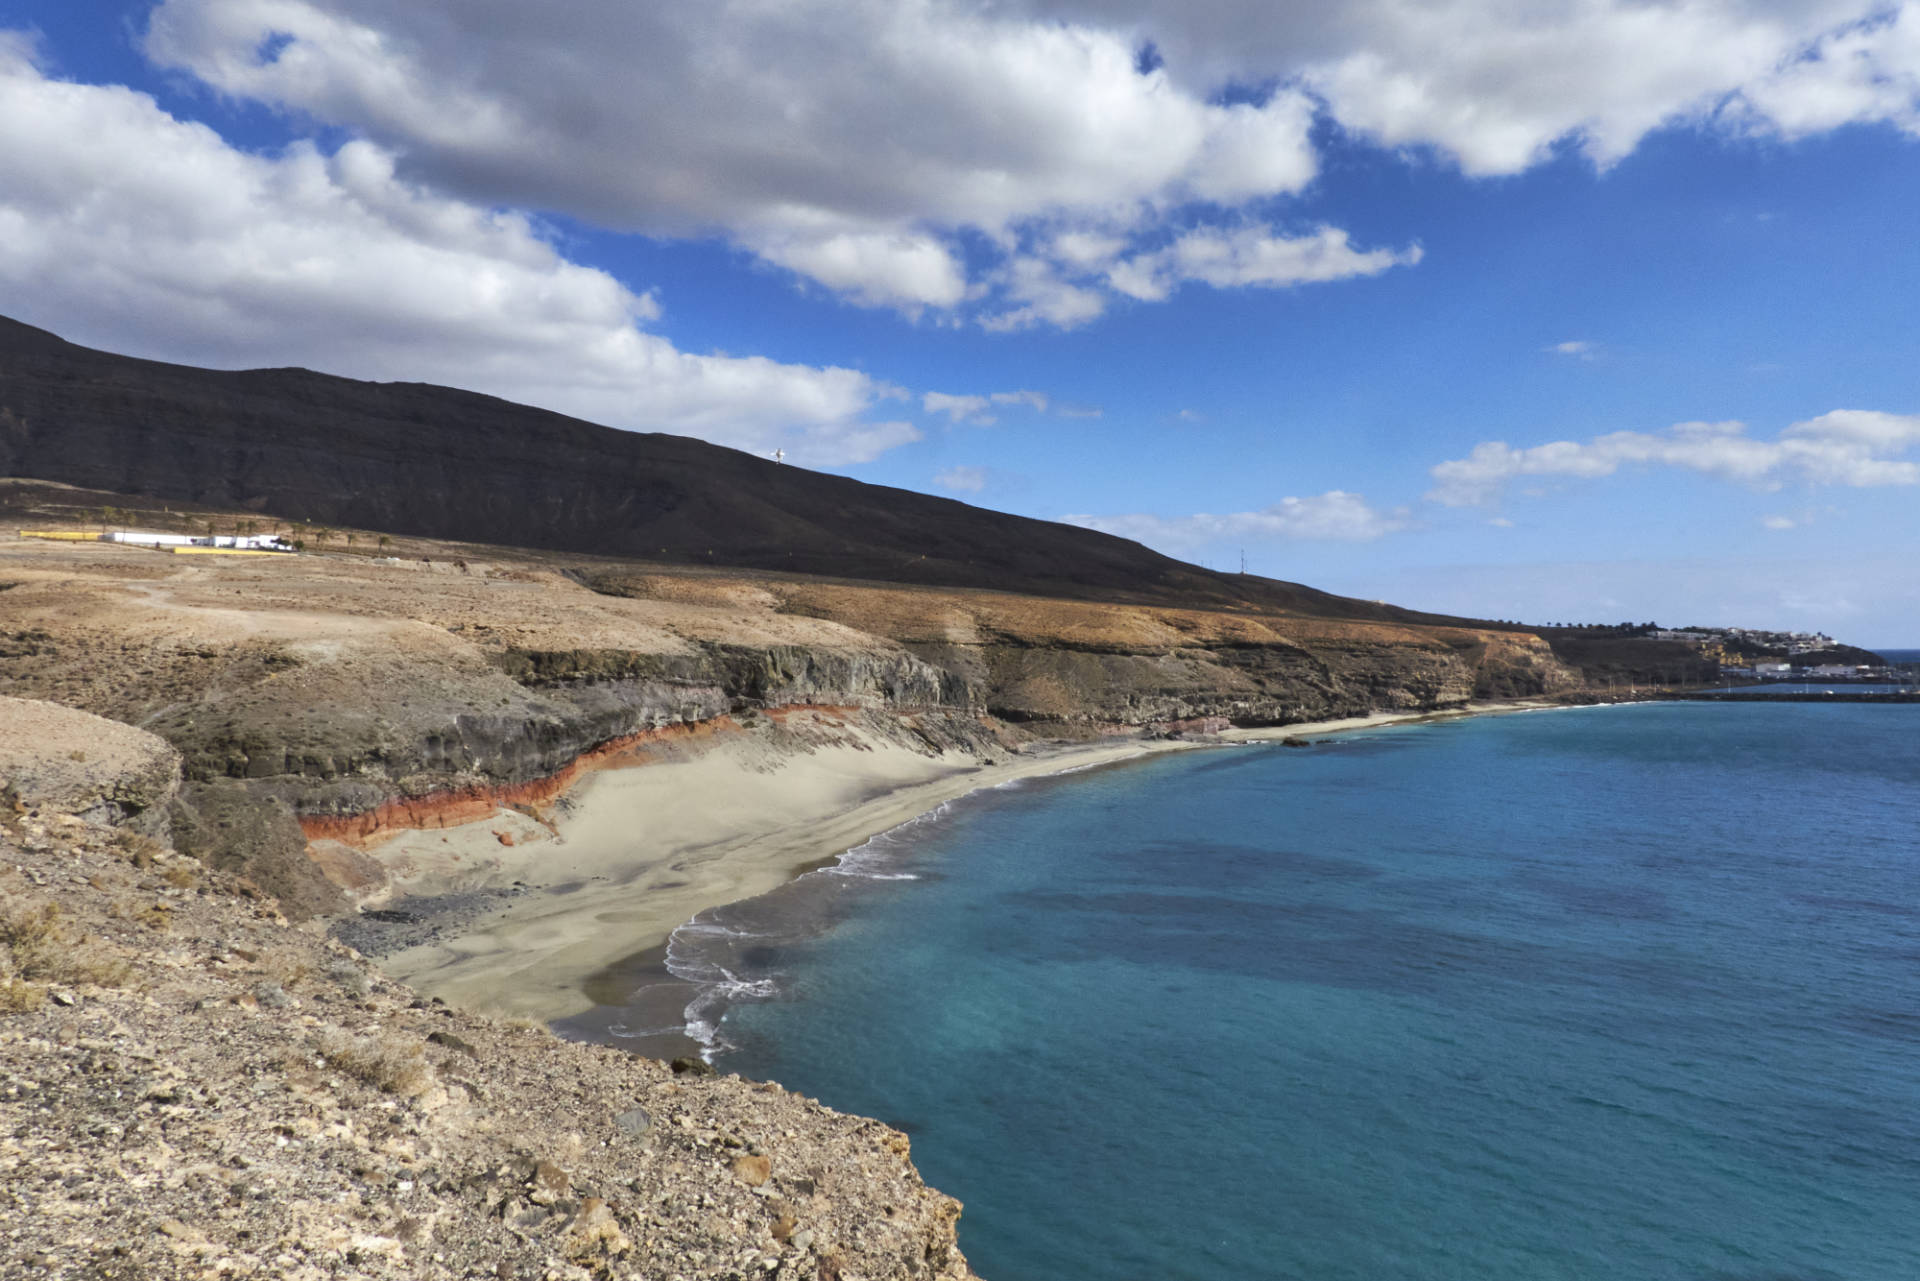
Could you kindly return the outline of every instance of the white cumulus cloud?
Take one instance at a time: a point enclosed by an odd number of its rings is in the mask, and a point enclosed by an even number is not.
[[[1277,78],[1303,86],[1345,127],[1392,147],[1429,148],[1476,175],[1517,173],[1570,144],[1601,166],[1619,161],[1654,130],[1673,124],[1799,136],[1849,123],[1884,121],[1915,133],[1920,14],[1909,0],[1353,0],[1341,4],[1276,6],[1263,0],[1027,0],[1023,10],[1036,16],[1070,12],[1089,21],[1130,25],[1152,37],[1174,78],[1189,84],[1256,83]]]
[[[1044,414],[1051,406],[1051,399],[1043,392],[1026,389],[981,395],[928,392],[922,396],[922,409],[929,414],[945,414],[951,423],[965,423],[977,426],[992,426],[999,420],[995,410],[1006,408],[1023,408]]]
[[[27,36],[0,31],[0,279],[13,315],[80,341],[153,357],[226,366],[298,363],[360,378],[437,380],[627,428],[679,432],[759,451],[783,446],[798,461],[821,465],[864,461],[919,435],[909,422],[867,420],[870,411],[898,391],[856,370],[684,352],[642,326],[659,318],[656,301],[562,255],[525,216],[437,194],[397,173],[395,155],[370,141],[350,141],[331,153],[304,142],[265,156],[236,149],[205,126],[177,120],[141,92],[60,81],[41,72]]]
[[[960,263],[950,249],[934,236],[898,231],[834,231],[818,235],[790,230],[758,238],[753,245],[764,259],[786,267],[860,303],[875,306],[893,306],[913,312],[922,307],[951,308],[963,299],[968,288]]]
[[[1771,441],[1749,437],[1742,422],[1682,423],[1658,433],[1621,431],[1582,442],[1560,441],[1521,449],[1497,440],[1476,445],[1466,458],[1445,461],[1430,469],[1435,484],[1427,497],[1442,504],[1458,507],[1484,505],[1497,499],[1512,481],[1524,477],[1597,478],[1611,476],[1627,465],[1662,466],[1689,470],[1764,488],[1774,488],[1788,480],[1856,487],[1920,485],[1920,463],[1900,457],[1920,443],[1920,416],[1856,410],[1837,410],[1790,426]]]
[[[986,487],[988,476],[986,469],[978,466],[955,466],[943,470],[935,475],[934,482],[939,487],[958,492],[978,493]]]
[[[993,328],[1077,325],[1098,316],[1111,299],[1100,270],[1179,208],[1229,209],[1301,191],[1317,174],[1311,95],[1285,86],[1257,101],[1220,101],[1217,87],[1141,66],[1138,24],[1060,12],[1021,13],[979,0],[724,0],[700,6],[581,0],[559,8],[502,0],[393,4],[386,0],[164,0],[153,10],[142,47],[160,65],[187,71],[224,94],[274,105],[356,131],[403,156],[407,175],[483,203],[565,212],[609,228],[680,237],[717,234],[860,305],[954,311],[977,299],[976,317]],[[963,238],[982,259],[968,272]]]
[[[1809,45],[1801,56],[1784,59],[1770,75],[1747,87],[1726,112],[1727,119],[1746,122],[1756,129],[1794,139],[1856,123],[1887,122],[1909,134],[1920,135],[1920,6],[1908,3],[1878,7],[1864,20],[1840,26]]]
[[[567,214],[603,228],[666,237],[716,237],[849,303],[1005,330],[1086,325],[1119,303],[1163,300],[1188,281],[1233,290],[1336,281],[1418,263],[1418,245],[1355,245],[1343,228],[1290,233],[1287,203],[1317,178],[1316,120],[1389,148],[1419,150],[1474,175],[1515,174],[1569,147],[1608,166],[1663,126],[1796,138],[1853,124],[1883,123],[1920,137],[1920,0],[1359,0],[1318,6],[1255,0],[714,0],[704,5],[582,0],[552,6],[495,0],[157,0],[140,44],[151,61],[225,95],[370,144],[403,189],[465,209]]]
[[[1045,324],[1067,330],[1101,317],[1111,300],[1096,277],[1072,261],[1053,262],[1035,255],[1020,255],[1007,264],[997,277],[998,293],[1005,309],[983,314],[980,323],[990,331],[1009,332]]]
[[[951,422],[958,423],[966,422],[978,425],[991,425],[997,420],[991,412],[992,402],[988,396],[980,395],[928,392],[922,396],[922,408],[929,414],[946,414]]]
[[[1063,516],[1061,520],[1171,550],[1187,549],[1225,538],[1369,541],[1406,528],[1411,520],[1405,508],[1385,511],[1372,507],[1360,494],[1335,490],[1309,498],[1289,497],[1261,510],[1222,514],[1203,513],[1177,517],[1137,514],[1107,516],[1079,514]]]
[[[1277,287],[1379,274],[1396,265],[1414,265],[1423,255],[1418,246],[1402,251],[1353,249],[1344,230],[1323,226],[1313,233],[1292,237],[1263,228],[1246,228],[1230,231],[1203,228],[1181,236],[1164,249],[1124,259],[1109,270],[1108,283],[1119,292],[1137,299],[1157,301],[1166,297],[1182,282],[1199,282],[1223,289],[1246,286]]]
[[[149,56],[234,97],[266,103],[360,133],[403,158],[405,176],[484,204],[564,212],[610,228],[670,236],[720,236],[857,304],[970,316],[995,329],[1086,324],[1120,297],[1156,300],[1187,279],[1233,288],[1342,278],[1301,263],[1298,238],[1235,231],[1311,184],[1320,166],[1311,135],[1317,113],[1384,147],[1426,149],[1474,175],[1516,174],[1570,145],[1602,167],[1629,155],[1651,131],[1673,125],[1795,138],[1851,124],[1881,122],[1920,136],[1920,3],[1909,0],[1354,0],[1336,5],[1276,5],[1266,0],[716,0],[704,5],[575,0],[561,7],[502,0],[160,0],[143,42]],[[1161,249],[1172,235],[1199,230],[1185,257]],[[1398,247],[1387,264],[1417,261]]]

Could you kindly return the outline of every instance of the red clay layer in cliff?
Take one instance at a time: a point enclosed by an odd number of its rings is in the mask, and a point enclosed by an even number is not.
[[[502,807],[536,813],[554,802],[586,774],[599,769],[643,765],[657,758],[658,749],[741,730],[734,718],[724,715],[707,720],[642,731],[607,741],[582,754],[552,775],[520,783],[469,787],[396,798],[367,811],[349,815],[310,815],[299,818],[307,841],[329,840],[367,847],[405,830],[444,829],[487,819]]]

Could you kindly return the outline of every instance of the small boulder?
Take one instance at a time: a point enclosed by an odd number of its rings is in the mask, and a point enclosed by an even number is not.
[[[732,1173],[749,1187],[759,1187],[767,1183],[771,1176],[771,1160],[763,1155],[743,1155],[735,1159],[732,1164]]]
[[[0,697],[0,790],[12,806],[23,809],[37,807],[76,815],[90,822],[126,828],[158,841],[169,835],[168,810],[180,786],[181,756],[161,738],[135,727],[48,702]]]
[[[599,1253],[611,1256],[628,1253],[633,1247],[631,1240],[624,1234],[604,1199],[588,1196],[582,1201],[580,1211],[569,1228],[568,1254],[577,1259]]]
[[[479,1059],[479,1052],[472,1044],[461,1037],[452,1033],[437,1030],[427,1034],[427,1042]]]
[[[551,1204],[566,1195],[571,1186],[570,1175],[551,1162],[542,1160],[536,1163],[530,1181],[532,1189],[529,1199],[536,1204]]]
[[[370,991],[370,982],[365,973],[351,962],[343,959],[331,963],[327,968],[327,976],[349,995],[356,997],[366,997]]]

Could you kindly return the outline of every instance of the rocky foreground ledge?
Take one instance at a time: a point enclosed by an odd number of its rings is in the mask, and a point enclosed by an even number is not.
[[[424,1001],[312,927],[292,926],[257,886],[188,857],[134,828],[76,816],[115,817],[85,798],[116,786],[94,744],[110,734],[117,760],[150,773],[153,756],[124,741],[130,729],[56,708],[33,720],[39,760],[69,765],[13,780],[0,819],[0,1275],[9,1278],[802,1278],[813,1281],[972,1277],[954,1239],[960,1205],[921,1182],[900,1132],[778,1089],[558,1040],[537,1025],[500,1022]]]

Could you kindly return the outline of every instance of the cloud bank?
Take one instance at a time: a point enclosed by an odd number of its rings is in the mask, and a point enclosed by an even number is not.
[[[1560,441],[1521,449],[1499,441],[1479,443],[1465,458],[1444,461],[1429,469],[1434,483],[1425,500],[1452,508],[1488,507],[1503,498],[1512,482],[1526,478],[1604,479],[1631,467],[1670,467],[1767,490],[1778,489],[1788,481],[1859,488],[1920,485],[1920,462],[1901,456],[1920,448],[1920,416],[1862,410],[1835,410],[1790,426],[1770,440],[1751,438],[1742,422],[1682,422],[1661,433],[1616,432],[1584,442]],[[1312,498],[1288,498],[1258,511],[1168,517],[1154,514],[1070,515],[1060,519],[1177,552],[1230,541],[1303,540],[1367,541],[1420,527],[1410,508],[1377,509],[1357,493],[1333,490]],[[1807,511],[1797,516],[1767,515],[1763,527],[1779,532],[1811,524],[1815,516]],[[1495,515],[1486,524],[1512,529],[1512,520]]]
[[[153,11],[143,46],[150,57],[235,97],[264,102],[356,131],[403,157],[406,175],[483,203],[565,212],[609,228],[670,236],[719,236],[858,305],[965,312],[996,328],[1085,323],[1119,297],[1106,275],[1123,251],[1161,253],[1170,211],[1202,207],[1235,231],[1285,244],[1297,236],[1248,211],[1255,202],[1299,192],[1316,176],[1313,96],[1294,86],[1233,103],[1144,64],[1133,24],[1084,21],[1067,12],[1023,14],[959,0],[728,0],[701,6],[582,0],[558,10],[506,0],[394,5],[384,0],[166,0]],[[1278,286],[1338,278],[1344,257],[1323,254],[1308,269],[1227,268],[1239,284]],[[1352,264],[1364,274],[1377,270],[1369,253],[1404,262],[1406,250],[1360,249]],[[1161,293],[1190,277],[1160,271]]]
[[[784,446],[796,461],[822,465],[864,461],[919,435],[912,424],[873,417],[897,391],[856,370],[684,352],[641,326],[658,319],[657,305],[604,272],[567,261],[525,216],[435,194],[397,174],[394,154],[368,141],[350,141],[331,154],[303,142],[272,156],[238,151],[205,126],[177,120],[141,92],[58,81],[38,69],[28,37],[0,30],[0,283],[16,316],[74,339],[158,358],[237,366],[297,362],[360,378],[430,380],[511,398],[625,428],[683,433],[758,451]]]
[[[360,133],[400,158],[402,175],[482,204],[565,212],[609,228],[669,236],[717,236],[854,304],[966,317],[996,329],[1082,325],[1119,300],[1157,301],[1185,285],[1276,288],[1367,275],[1419,261],[1417,246],[1354,246],[1341,228],[1286,226],[1274,203],[1305,190],[1320,168],[1311,130],[1321,118],[1385,147],[1423,149],[1474,175],[1514,174],[1569,146],[1602,167],[1623,159],[1651,131],[1674,124],[1792,138],[1856,123],[1883,123],[1920,136],[1920,4],[1866,0],[1357,0],[1341,5],[1273,5],[1267,0],[753,0],[681,5],[582,0],[556,7],[505,0],[394,4],[389,0],[162,0],[143,41],[149,57],[235,97],[265,103]]]
[[[1445,461],[1430,469],[1435,484],[1426,497],[1450,507],[1482,506],[1498,500],[1512,481],[1524,477],[1594,478],[1611,476],[1627,465],[1660,466],[1693,471],[1762,488],[1774,488],[1791,479],[1813,484],[1864,487],[1920,484],[1920,463],[1900,457],[1920,443],[1920,416],[1857,410],[1836,410],[1790,426],[1771,441],[1748,437],[1744,423],[1680,423],[1661,433],[1616,432],[1584,442],[1561,441],[1520,449],[1499,441],[1479,443],[1466,458]]]
[[[988,473],[984,467],[962,465],[946,468],[934,476],[934,483],[939,487],[955,492],[978,493],[984,490],[988,481]]]
[[[1920,571],[1907,556],[1856,549],[1853,555],[1816,554],[1794,559],[1784,547],[1772,547],[1766,556],[1742,555],[1723,558],[1593,561],[1520,564],[1448,564],[1441,573],[1428,565],[1368,574],[1340,585],[1350,595],[1391,600],[1406,607],[1459,616],[1513,618],[1534,623],[1558,620],[1602,622],[1654,619],[1671,626],[1710,621],[1745,626],[1841,631],[1861,645],[1903,645],[1911,638],[1911,601],[1920,598]]]
[[[1360,494],[1334,490],[1309,498],[1288,497],[1269,507],[1256,511],[1171,517],[1143,514],[1108,516],[1078,514],[1059,517],[1063,521],[1142,542],[1161,549],[1184,550],[1227,539],[1369,541],[1408,527],[1411,515],[1404,509],[1385,511],[1371,507]]]
[[[1030,389],[986,394],[953,394],[927,391],[922,398],[922,409],[929,414],[945,414],[950,423],[989,426],[998,423],[998,410],[1023,408],[1038,413],[1047,413],[1053,402],[1045,393]]]

